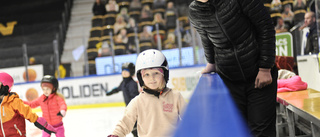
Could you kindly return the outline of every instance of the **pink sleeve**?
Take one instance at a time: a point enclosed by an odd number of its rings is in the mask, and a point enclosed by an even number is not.
[[[36,108],[36,107],[40,106],[40,104],[42,101],[42,96],[38,97],[37,99],[30,102],[27,101],[23,101],[23,103],[28,105],[32,108]]]
[[[59,96],[57,96],[58,106],[59,104],[60,110],[64,110],[67,111],[67,106],[65,100]]]

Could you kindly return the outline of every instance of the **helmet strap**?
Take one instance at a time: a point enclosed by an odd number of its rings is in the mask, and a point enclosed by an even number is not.
[[[147,93],[155,95],[158,99],[160,95],[166,91],[165,89],[167,88],[165,86],[162,90],[161,89],[159,93],[159,90],[155,90],[149,89],[149,88],[144,86],[143,88],[143,92],[144,91]]]

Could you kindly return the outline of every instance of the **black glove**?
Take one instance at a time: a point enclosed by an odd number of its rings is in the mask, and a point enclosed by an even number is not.
[[[106,137],[118,137],[120,136],[114,135],[109,135]]]
[[[106,92],[106,95],[109,96],[120,91],[118,89],[117,87],[115,88],[110,91]]]
[[[41,117],[40,116],[34,124],[35,126],[42,130],[43,130],[49,134],[54,133],[56,133],[56,130],[49,124],[47,122],[44,118]]]
[[[3,86],[3,85],[0,81],[0,95],[8,95],[9,93],[9,86],[5,85],[7,86]]]
[[[57,112],[57,116],[59,116],[63,117],[63,116],[60,111],[58,114]]]

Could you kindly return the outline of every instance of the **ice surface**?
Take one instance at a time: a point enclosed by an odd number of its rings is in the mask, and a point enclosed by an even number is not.
[[[125,107],[103,107],[101,108],[92,108],[76,109],[72,109],[68,110],[66,115],[63,119],[65,130],[65,136],[68,137],[105,137],[112,133],[113,130],[118,122],[122,117],[124,113]],[[28,121],[26,121],[27,129],[27,137],[41,137],[42,133],[42,131],[37,128],[31,123]],[[37,112],[38,116],[42,116],[42,112]],[[126,136],[129,137],[133,137],[131,133]],[[55,135],[52,135],[52,137],[55,137]]]

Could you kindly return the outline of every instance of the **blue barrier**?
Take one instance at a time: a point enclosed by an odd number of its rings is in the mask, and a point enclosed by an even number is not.
[[[203,74],[200,79],[190,100],[183,116],[175,132],[174,137],[250,137],[251,135],[248,128],[237,109],[227,88],[218,74]]]

